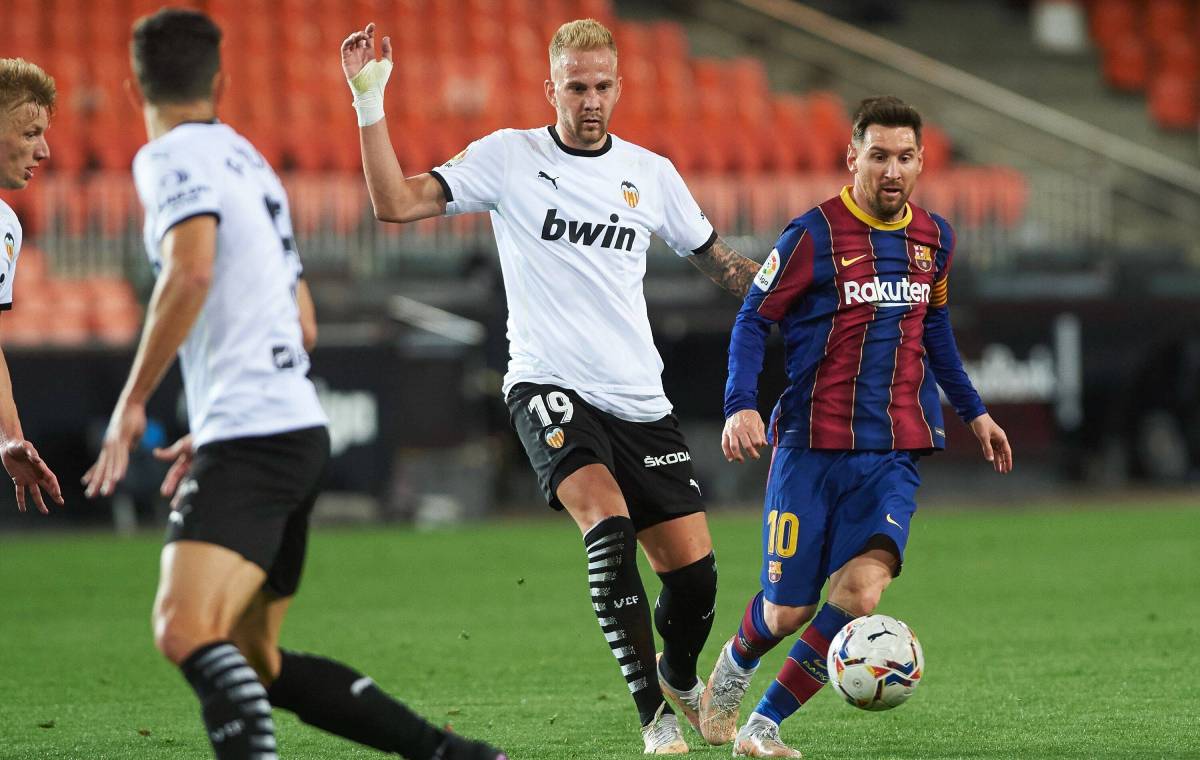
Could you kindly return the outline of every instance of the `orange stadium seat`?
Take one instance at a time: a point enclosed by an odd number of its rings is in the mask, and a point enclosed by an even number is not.
[[[996,167],[993,171],[993,183],[997,190],[997,205],[996,212],[998,220],[1004,225],[1010,227],[1015,227],[1025,215],[1029,191],[1028,183],[1025,175],[1014,169],[1006,167]]]
[[[951,157],[951,143],[947,134],[936,125],[926,124],[922,130],[922,141],[924,162],[923,171],[935,172],[947,167],[950,163]]]
[[[619,65],[627,59],[656,60],[659,56],[650,35],[650,27],[643,23],[624,21],[617,21],[612,31],[618,51]]]
[[[612,4],[610,0],[577,0],[575,15],[580,18],[594,18],[611,29],[615,18]],[[618,51],[620,44],[618,40]]]
[[[812,168],[817,171],[839,171],[844,165],[851,124],[844,101],[837,94],[826,91],[811,91],[805,99],[807,113],[806,122],[809,132],[809,139],[812,149],[810,156]]]
[[[33,312],[43,311],[43,305],[49,313],[43,315],[41,342],[54,345],[78,345],[86,343],[91,333],[89,315],[91,308],[87,286],[82,280],[51,279],[44,282],[39,290],[38,306],[34,306],[34,298],[21,306]],[[14,314],[17,309],[14,302]]]
[[[1164,33],[1153,42],[1154,52],[1154,73],[1160,73],[1169,71],[1185,75],[1200,71],[1200,55],[1196,43],[1188,33],[1182,29],[1177,29],[1172,32]]]
[[[1198,102],[1197,90],[1200,84],[1194,71],[1189,73],[1166,71],[1156,75],[1151,81],[1148,90],[1148,107],[1153,120],[1163,129],[1195,132],[1200,123],[1200,102]]]
[[[803,98],[797,95],[787,94],[774,97],[772,101],[772,113],[770,122],[769,135],[772,145],[778,156],[777,167],[782,170],[793,170],[806,169],[810,164],[810,147],[805,120],[807,110]]]
[[[1103,74],[1109,85],[1116,89],[1124,91],[1139,91],[1145,88],[1148,75],[1148,55],[1146,42],[1135,34],[1130,32],[1113,40],[1103,51]]]
[[[1144,15],[1144,28],[1146,36],[1151,43],[1156,44],[1182,31],[1192,29],[1193,19],[1191,3],[1184,0],[1148,0],[1145,6]]]
[[[88,178],[85,193],[90,217],[96,228],[109,237],[114,237],[125,233],[136,217],[134,193],[130,192],[132,180],[127,171],[96,172]]]
[[[140,330],[143,314],[132,287],[126,279],[112,277],[93,277],[82,281],[83,289],[89,299],[88,328],[92,337],[103,343],[114,345],[126,345],[133,342]]]
[[[1141,21],[1137,5],[1131,0],[1094,0],[1090,15],[1090,24],[1093,37],[1102,47],[1107,47],[1109,43],[1126,35],[1138,31]]]
[[[19,258],[17,276],[23,289],[30,286],[39,286],[47,277],[47,263],[45,254],[36,246],[27,243],[23,245]]]
[[[689,46],[684,28],[679,23],[667,21],[658,21],[650,24],[650,34],[653,47],[654,55],[663,61],[669,61],[686,62],[689,57]]]

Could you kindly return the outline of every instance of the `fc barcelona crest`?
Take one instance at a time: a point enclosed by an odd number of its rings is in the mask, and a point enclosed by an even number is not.
[[[621,188],[624,199],[630,208],[635,208],[638,204],[640,197],[639,191],[635,185],[628,181],[622,181]]]
[[[921,272],[929,272],[933,267],[933,251],[927,246],[918,244],[914,244],[913,249],[913,259],[916,266]]]
[[[558,449],[562,447],[565,441],[565,434],[562,428],[555,426],[545,431],[544,435],[544,439],[547,445],[554,449]]]
[[[782,563],[779,561],[769,561],[768,566],[768,578],[771,583],[776,583],[780,581],[782,577]]]

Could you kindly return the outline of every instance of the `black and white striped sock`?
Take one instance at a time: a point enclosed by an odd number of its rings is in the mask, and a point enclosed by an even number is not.
[[[273,720],[266,690],[239,650],[230,641],[217,641],[203,646],[192,653],[179,667],[195,691],[201,703],[203,720],[217,760],[278,760]]]
[[[601,521],[583,536],[588,556],[588,578],[593,607],[605,636],[618,662],[637,707],[643,727],[651,722],[664,700],[655,673],[655,652],[649,605],[636,563],[637,542],[634,525],[628,517],[614,516]]]
[[[267,692],[272,705],[292,711],[304,722],[348,739],[388,752],[394,752],[412,760],[430,760],[447,740],[446,732],[429,723],[380,689],[372,679],[339,662],[316,655],[281,650],[281,671]]]

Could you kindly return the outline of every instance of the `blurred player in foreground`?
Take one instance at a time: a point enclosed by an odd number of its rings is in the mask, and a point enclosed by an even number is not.
[[[760,757],[800,757],[779,739],[779,725],[828,681],[825,659],[830,640],[849,620],[871,613],[901,566],[919,485],[918,458],[945,447],[938,384],[980,442],[984,456],[999,474],[1011,471],[1012,453],[1005,432],[991,419],[963,368],[949,321],[947,283],[956,241],[947,220],[907,203],[922,169],[921,118],[916,110],[892,96],[864,100],[855,118],[847,158],[854,185],[789,223],[761,269],[737,317],[731,337],[722,448],[729,461],[741,461],[769,443],[757,407],[757,385],[771,324],[778,323],[785,339],[789,384],[773,411],[769,441],[774,447],[764,504],[762,590],[750,601],[738,632],[721,650],[700,710],[704,738],[717,745],[736,739],[733,754]],[[761,657],[810,620],[775,680],[740,732],[736,728],[740,703]],[[816,604],[828,579],[828,602],[818,610]]]
[[[55,81],[36,65],[19,58],[0,58],[0,189],[24,190],[40,164],[50,156],[46,133],[56,98]],[[0,350],[0,458],[14,485],[17,505],[22,512],[26,510],[26,488],[31,491],[34,503],[43,514],[49,512],[41,492],[43,488],[59,506],[63,501],[57,478],[41,458],[31,442],[25,440],[13,396],[11,380],[4,355]],[[12,309],[15,273],[22,243],[22,227],[13,210],[0,199],[0,235],[3,245],[0,267],[0,311]]]
[[[376,216],[383,221],[408,222],[435,216],[489,211],[494,228],[509,307],[510,364],[503,388],[514,425],[551,507],[568,511],[584,536],[593,608],[638,709],[646,754],[686,753],[687,745],[664,692],[696,727],[703,684],[696,675],[696,660],[711,629],[717,578],[711,540],[690,453],[661,384],[662,363],[653,341],[642,286],[651,232],[720,285],[742,297],[759,266],[736,253],[718,237],[669,160],[608,133],[608,123],[621,92],[616,46],[608,29],[589,18],[560,26],[550,45],[550,78],[544,82],[546,98],[557,114],[556,124],[531,130],[504,129],[483,137],[434,171],[406,178],[392,148],[383,111],[383,90],[392,66],[392,44],[384,36],[378,61],[374,25],[349,36],[342,45],[342,62],[358,114],[364,169]],[[656,665],[650,607],[637,567],[637,542],[664,583],[653,616],[665,646]]]
[[[158,276],[131,373],[114,410],[98,460],[83,478],[88,496],[109,495],[126,472],[129,450],[144,434],[146,402],[179,351],[192,436],[164,453],[177,456],[163,489],[175,493],[153,616],[155,643],[195,689],[212,749],[220,760],[271,760],[277,757],[271,706],[290,710],[307,723],[369,746],[417,760],[497,760],[503,753],[437,729],[378,688],[372,680],[333,660],[279,649],[277,637],[301,577],[310,515],[329,455],[327,423],[311,381],[302,320],[313,339],[314,324],[307,300],[297,290],[300,269],[285,191],[272,169],[246,139],[215,119],[215,102],[223,86],[219,54],[221,32],[208,17],[195,11],[164,9],[134,25],[132,51],[137,93],[150,141],[134,159],[134,180],[146,212],[145,245]]]

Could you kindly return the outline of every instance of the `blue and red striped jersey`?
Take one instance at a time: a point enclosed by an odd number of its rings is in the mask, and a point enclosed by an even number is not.
[[[948,310],[948,279],[956,238],[947,220],[909,203],[901,220],[888,223],[873,218],[854,203],[849,186],[836,196],[790,222],[761,268],[736,319],[731,337],[724,414],[757,407],[757,384],[771,325],[778,322],[784,338],[788,385],[772,412],[767,435],[775,446],[841,450],[931,450],[944,448],[945,439],[938,384],[965,422],[986,412],[963,367],[950,325]]]

